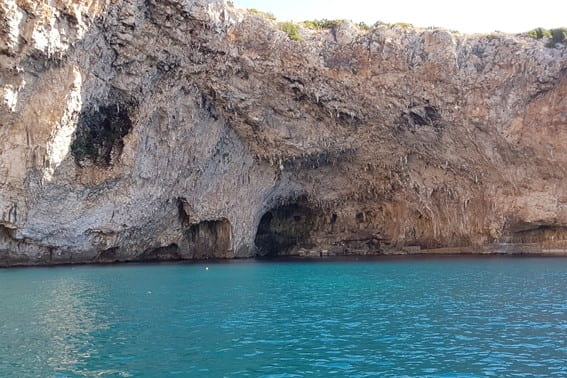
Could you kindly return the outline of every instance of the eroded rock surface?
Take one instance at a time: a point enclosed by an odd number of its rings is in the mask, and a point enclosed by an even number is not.
[[[561,253],[567,246],[567,47],[545,48],[543,42],[512,35],[460,36],[441,30],[421,30],[382,26],[366,33],[347,23],[322,31],[301,30],[303,41],[293,41],[271,21],[216,0],[0,0],[0,261],[1,265],[236,257],[303,253],[311,255],[401,253],[428,251]]]

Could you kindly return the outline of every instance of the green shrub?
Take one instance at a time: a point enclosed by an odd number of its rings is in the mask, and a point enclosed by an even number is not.
[[[276,20],[276,17],[271,13],[265,12],[252,8],[247,10],[250,12],[262,16],[267,19],[274,21]]]
[[[320,20],[307,20],[302,22],[302,25],[307,28],[316,30],[325,29],[330,29],[335,27],[339,25],[345,21],[341,19],[331,20],[326,19],[322,19]]]
[[[538,39],[549,38],[545,45],[547,47],[552,48],[556,47],[557,43],[567,44],[567,28],[557,28],[548,30],[543,28],[536,28],[526,33],[527,36],[531,38]]]
[[[303,21],[302,24],[304,27],[310,29],[315,30],[319,29],[319,27],[316,21],[312,21],[306,20],[307,21]]]
[[[527,32],[527,36],[528,36],[534,39],[541,39],[545,37],[547,38],[551,37],[551,32],[548,30],[540,27],[534,29]]]
[[[320,21],[321,27],[321,28],[325,29],[329,29],[334,28],[340,25],[346,21],[343,19],[338,19],[330,20],[324,19]]]
[[[406,23],[400,22],[401,23],[396,23],[390,26],[393,26],[403,28],[411,28],[414,26],[410,23]]]
[[[292,22],[280,22],[278,25],[279,29],[285,32],[291,40],[297,41],[301,41],[303,40],[301,36],[300,35],[298,26]]]
[[[360,30],[367,31],[371,30],[371,26],[367,24],[364,22],[360,22],[356,24],[358,25],[357,26]]]

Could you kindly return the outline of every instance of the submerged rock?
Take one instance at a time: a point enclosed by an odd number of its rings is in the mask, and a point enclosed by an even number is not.
[[[271,20],[215,0],[62,0],[57,2],[0,0],[0,253],[0,265],[237,257],[290,254],[321,255],[395,253],[419,253],[429,251],[545,253],[567,251],[567,48],[559,44],[554,48],[520,35],[458,35],[442,30],[425,30],[384,25],[365,32],[348,22],[322,30],[298,29],[302,39],[293,41]]]

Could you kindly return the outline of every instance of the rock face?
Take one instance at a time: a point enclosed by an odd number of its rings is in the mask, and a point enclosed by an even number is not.
[[[303,41],[293,41],[273,22],[218,0],[0,0],[0,265],[207,258],[226,258],[305,253],[310,255],[408,253],[439,251],[560,253],[567,247],[567,47],[545,48],[543,42],[512,35],[460,36],[441,30],[421,30],[382,26],[364,33],[347,22],[330,30],[301,30]]]

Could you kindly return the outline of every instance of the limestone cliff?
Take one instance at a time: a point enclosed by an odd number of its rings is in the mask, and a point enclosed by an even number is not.
[[[444,31],[383,26],[364,32],[347,22],[325,31],[300,30],[303,41],[291,41],[275,22],[215,0],[0,0],[0,265],[168,259],[224,258],[297,253],[326,254],[369,254],[428,251],[493,252],[565,252],[567,242],[567,47],[546,48],[543,42],[513,35],[463,36]]]

